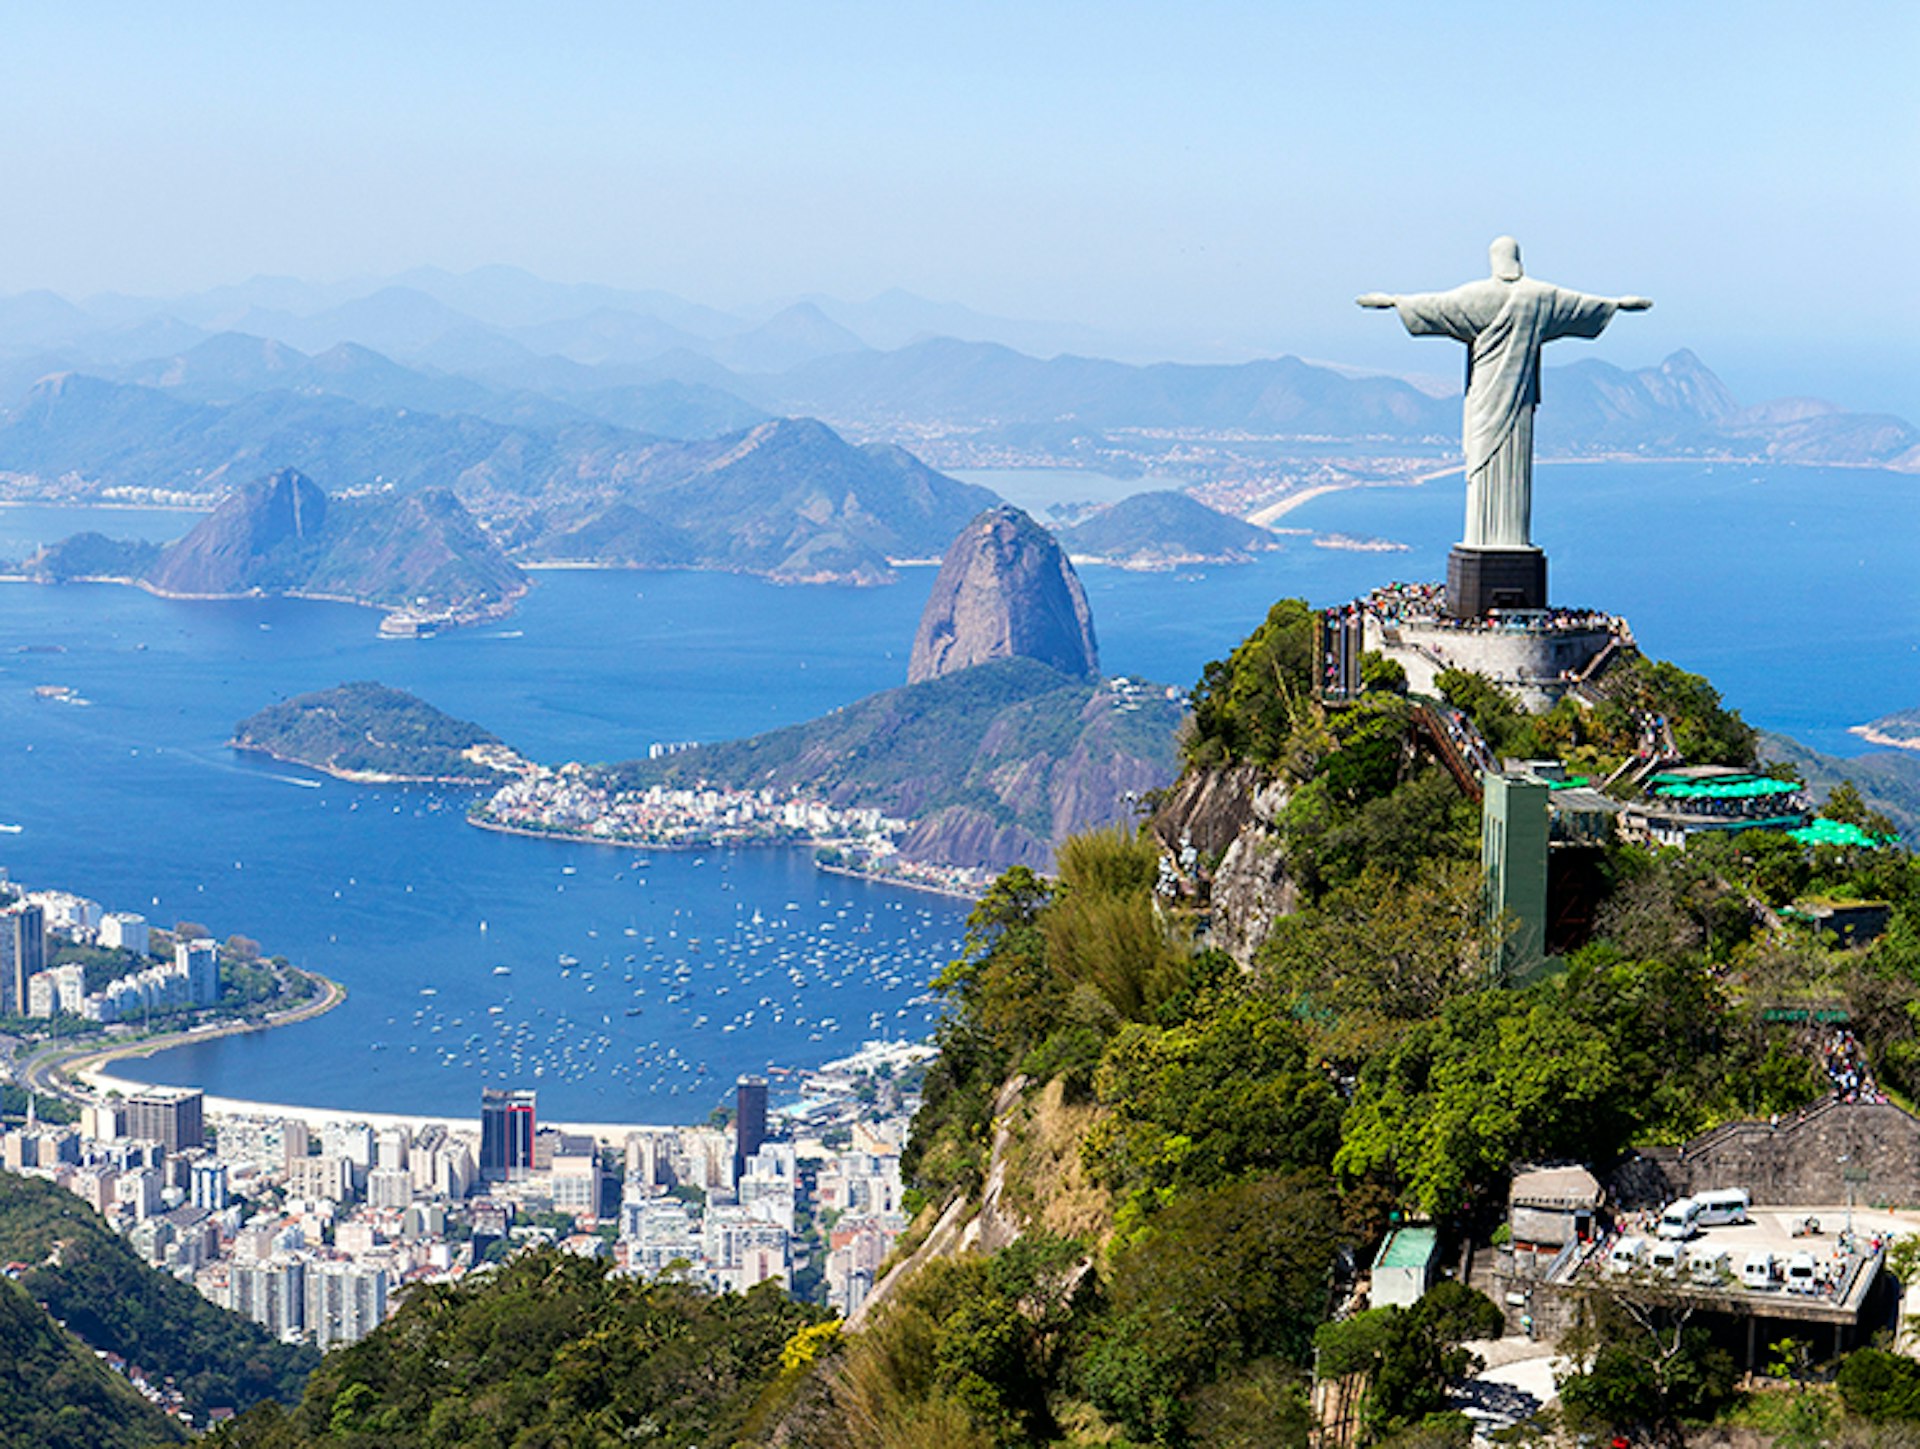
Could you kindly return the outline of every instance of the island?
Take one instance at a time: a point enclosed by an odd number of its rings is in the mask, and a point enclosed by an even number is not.
[[[1021,511],[1002,504],[978,514],[953,540],[922,613],[905,685],[862,698],[817,719],[742,740],[657,749],[643,761],[530,770],[473,807],[468,819],[485,828],[630,846],[694,848],[721,845],[812,843],[820,868],[972,896],[1007,866],[1048,869],[1057,846],[1075,832],[1133,821],[1140,801],[1177,774],[1177,735],[1186,712],[1184,691],[1102,672],[1086,595],[1066,555],[1052,536]]]
[[[452,717],[409,693],[370,681],[360,681],[306,694],[269,706],[237,724],[229,745],[359,783],[430,783],[495,786],[530,769],[526,761],[480,725]]]
[[[1249,562],[1256,554],[1278,549],[1282,544],[1269,530],[1216,510],[1183,492],[1169,490],[1138,493],[1057,531],[1059,541],[1075,561],[1144,570]]]

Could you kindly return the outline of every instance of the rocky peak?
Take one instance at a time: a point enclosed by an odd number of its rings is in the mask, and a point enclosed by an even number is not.
[[[1074,677],[1098,675],[1097,649],[1089,605],[1073,568],[1052,535],[1017,508],[1002,504],[975,517],[950,545],[920,622],[909,667],[908,683],[920,683],[994,660],[1018,657],[1034,659]]]
[[[1709,422],[1723,422],[1737,417],[1742,409],[1718,377],[1689,349],[1682,349],[1668,356],[1648,378],[1648,391],[1662,404],[1681,411],[1692,413]]]
[[[291,569],[314,548],[326,521],[327,497],[320,487],[298,470],[288,468],[254,480],[232,491],[213,512],[165,554],[152,580],[162,591],[195,594],[231,593],[271,584],[261,571],[268,565]]]

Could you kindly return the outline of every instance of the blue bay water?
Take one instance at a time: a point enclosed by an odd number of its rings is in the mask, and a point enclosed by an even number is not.
[[[463,824],[469,791],[358,787],[235,754],[223,745],[234,722],[274,699],[360,677],[407,688],[544,760],[625,758],[655,741],[726,738],[808,718],[900,680],[933,570],[914,568],[890,589],[785,588],[720,574],[545,573],[511,620],[425,641],[379,641],[372,611],[302,601],[172,602],[115,586],[0,586],[0,819],[23,829],[0,837],[0,862],[18,879],[66,886],[167,924],[185,918],[246,935],[348,984],[349,1002],[315,1023],[173,1051],[138,1067],[150,1080],[194,1083],[219,1093],[326,1105],[467,1114],[482,1083],[538,1086],[544,1113],[557,1119],[679,1121],[702,1118],[741,1070],[818,1064],[878,1035],[923,1035],[931,1018],[925,983],[958,943],[963,904],[815,873],[806,851],[634,852],[489,834]],[[1920,516],[1914,479],[1855,470],[1565,466],[1542,468],[1535,526],[1552,557],[1555,600],[1625,612],[1650,651],[1709,674],[1750,720],[1836,751],[1858,748],[1845,726],[1920,702]],[[1186,685],[1287,593],[1329,603],[1393,578],[1437,578],[1461,515],[1459,481],[1345,493],[1304,504],[1285,525],[1397,539],[1409,551],[1382,555],[1315,548],[1302,537],[1255,565],[1155,574],[1085,571],[1106,669]],[[0,557],[79,528],[160,539],[186,530],[192,515],[0,508]],[[67,684],[93,703],[74,707],[35,698],[35,684]]]

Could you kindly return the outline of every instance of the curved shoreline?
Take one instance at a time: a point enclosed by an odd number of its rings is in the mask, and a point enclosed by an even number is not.
[[[236,737],[225,741],[228,747],[240,752],[261,755],[282,764],[303,768],[349,783],[378,785],[395,784],[431,784],[495,789],[505,781],[501,778],[454,777],[403,775],[346,770],[279,753],[270,747],[242,741]]]
[[[467,824],[492,832],[528,838],[603,846],[634,851],[683,851],[806,846],[813,842],[802,840],[743,840],[688,842],[656,842],[512,825],[468,814],[465,818]]]
[[[1871,724],[1848,727],[1848,732],[1875,746],[1920,753],[1920,736],[1893,736],[1877,729]]]
[[[914,890],[976,905],[980,898],[978,894],[953,887],[943,887],[932,883],[862,871],[842,865],[825,864],[816,859],[813,864],[818,871],[879,884]]]
[[[71,1078],[97,1088],[101,1080],[119,1085],[125,1081],[104,1070],[113,1063],[152,1056],[181,1046],[298,1024],[328,1013],[347,999],[347,987],[317,972],[290,967],[323,988],[318,1000],[304,1001],[255,1021],[237,1019],[203,1024],[129,1042],[110,1044],[104,1047],[80,1046],[63,1055],[56,1047],[44,1058],[29,1058],[22,1076],[30,1090],[66,1095],[61,1089]]]
[[[480,829],[529,838],[613,847],[633,851],[674,851],[787,848],[816,850],[832,843],[809,839],[780,840],[772,839],[703,842],[699,843],[655,843],[509,825],[469,815],[466,822]],[[973,903],[980,899],[976,893],[925,882],[867,872],[842,866],[823,864],[816,858],[813,863],[816,870],[879,885],[903,888]]]

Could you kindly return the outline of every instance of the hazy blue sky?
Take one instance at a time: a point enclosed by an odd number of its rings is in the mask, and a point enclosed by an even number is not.
[[[1920,413],[1920,86],[1920,5],[1888,4],[1038,4],[360,5],[333,4],[15,7],[0,32],[0,290],[173,292],[268,272],[332,279],[417,266],[513,262],[555,279],[657,287],[725,306],[814,291],[859,297],[893,286],[1007,315],[1069,319],[1157,342],[1170,356],[1285,351],[1412,370],[1452,369],[1455,360],[1351,305],[1356,291],[1445,287],[1480,272],[1491,235],[1516,233],[1536,274],[1587,290],[1651,294],[1655,312],[1619,321],[1600,348],[1627,364],[1690,344],[1747,395],[1802,390]]]

